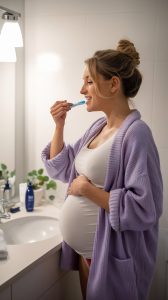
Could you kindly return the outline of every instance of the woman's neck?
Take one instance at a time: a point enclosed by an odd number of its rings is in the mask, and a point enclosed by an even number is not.
[[[106,113],[107,123],[106,128],[109,129],[115,128],[119,128],[121,124],[125,119],[131,112],[131,110],[129,106],[127,101],[117,101],[115,105],[115,103],[109,107],[105,110],[104,111],[105,115]]]

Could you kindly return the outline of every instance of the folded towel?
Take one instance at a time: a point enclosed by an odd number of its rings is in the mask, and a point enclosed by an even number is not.
[[[6,259],[8,255],[7,247],[6,242],[4,236],[3,230],[0,229],[0,259]]]

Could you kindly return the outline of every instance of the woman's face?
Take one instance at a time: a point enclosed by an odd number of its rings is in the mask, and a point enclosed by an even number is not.
[[[88,70],[87,65],[84,70],[83,79],[84,82],[82,87],[80,93],[84,95],[86,99],[87,110],[90,111],[102,111],[104,110],[104,106],[109,100],[109,99],[111,95],[110,90],[110,82],[109,80],[105,80],[101,75],[98,75],[99,87],[101,94],[98,91],[95,83],[91,77]]]

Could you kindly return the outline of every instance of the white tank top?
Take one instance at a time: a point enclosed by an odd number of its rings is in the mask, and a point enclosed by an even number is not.
[[[63,205],[61,211],[60,226],[63,238],[75,251],[81,255],[86,258],[91,258],[92,254],[93,245],[99,207],[93,202],[87,198],[82,196],[77,196],[69,195]],[[89,149],[88,146],[90,142],[82,148],[78,154],[75,159],[75,167],[77,171],[80,175],[84,175],[95,185],[100,188],[103,188],[107,169],[108,159],[112,144],[115,137],[116,133],[114,135],[102,144],[97,147],[93,149]]]

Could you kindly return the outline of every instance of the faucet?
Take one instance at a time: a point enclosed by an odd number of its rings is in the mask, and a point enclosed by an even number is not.
[[[3,219],[9,219],[11,216],[10,215],[6,210],[7,206],[8,207],[7,203],[8,205],[8,201],[3,198],[1,199],[0,200],[0,222],[2,218]]]

